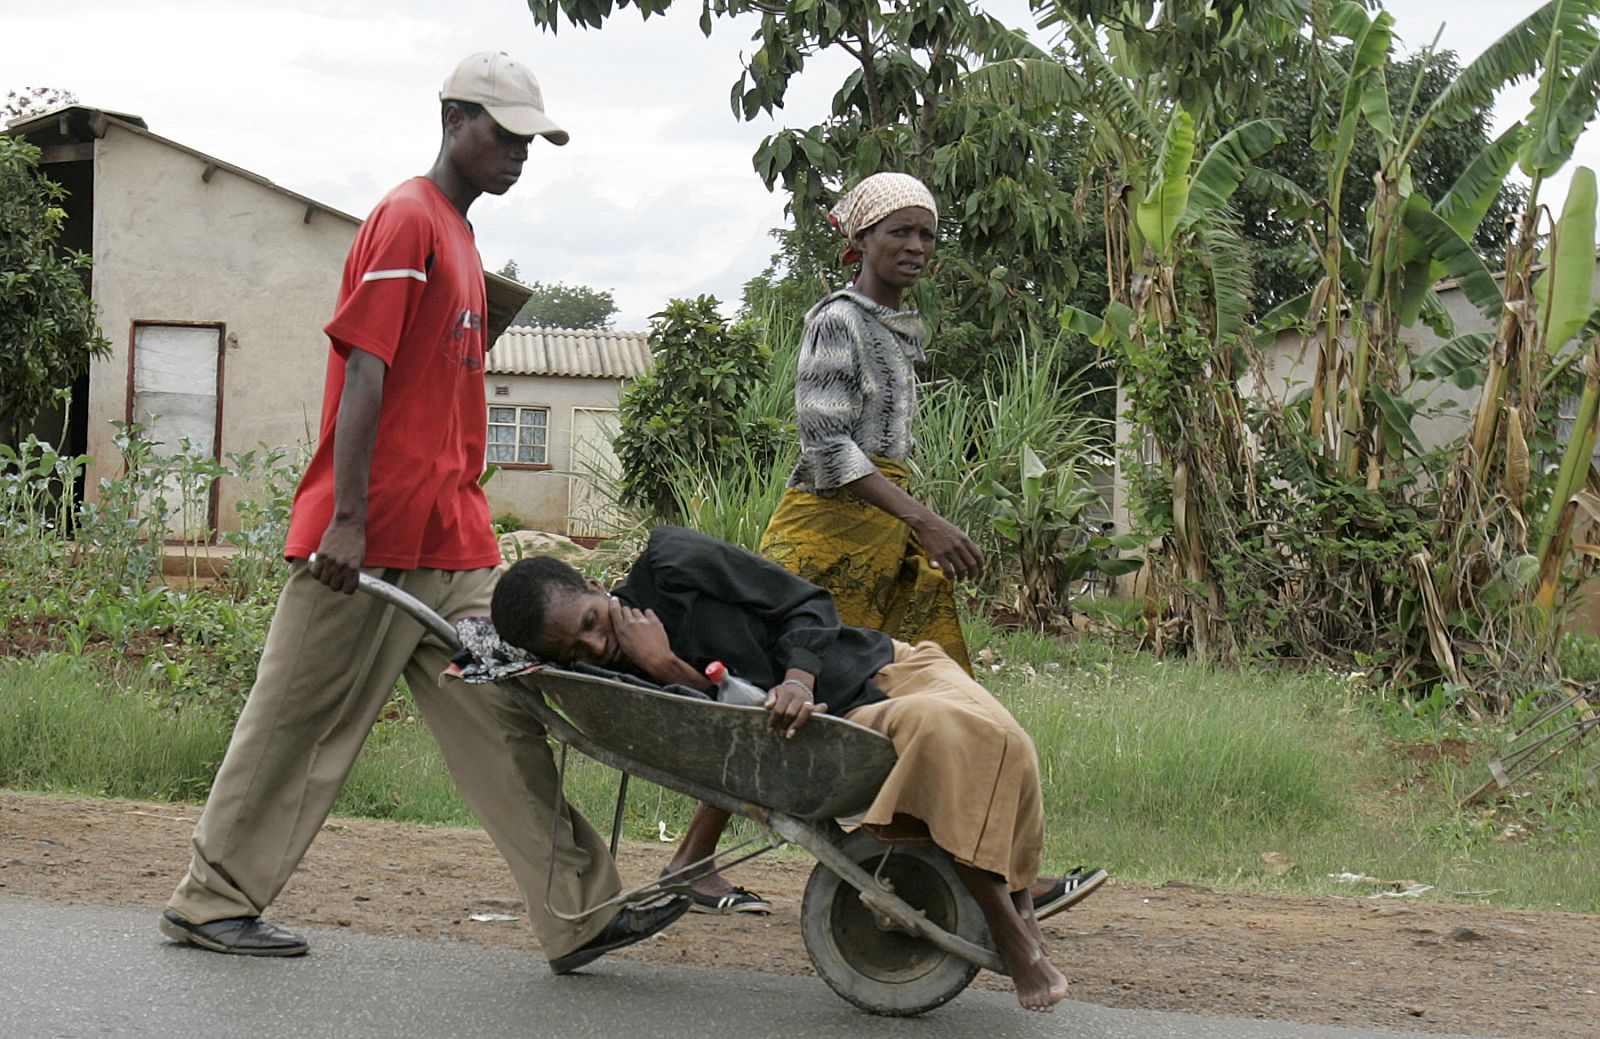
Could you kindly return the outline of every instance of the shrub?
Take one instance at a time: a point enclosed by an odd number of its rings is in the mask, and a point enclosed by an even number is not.
[[[695,478],[718,480],[742,466],[771,466],[782,429],[781,421],[770,417],[741,422],[740,403],[763,378],[770,353],[748,325],[731,325],[719,315],[714,297],[702,296],[693,300],[675,300],[652,319],[651,339],[655,362],[651,372],[635,381],[620,400],[620,431],[615,444],[622,467],[622,501],[665,518],[682,519],[673,487]]]

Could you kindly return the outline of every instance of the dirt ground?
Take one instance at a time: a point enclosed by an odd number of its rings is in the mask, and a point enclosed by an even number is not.
[[[1072,986],[1070,998],[1106,1006],[1447,1033],[1593,1039],[1600,1016],[1600,917],[1411,901],[1241,895],[1176,884],[1151,890],[1113,880],[1088,900],[1044,924]],[[485,835],[478,831],[335,819],[327,825],[269,917],[285,926],[346,927],[369,933],[466,942],[539,951],[529,931],[518,922],[471,920],[474,914],[519,914],[522,909],[510,877]],[[150,908],[151,924],[187,858],[187,840],[198,810],[187,806],[57,798],[0,792],[0,895]],[[728,967],[787,974],[811,973],[800,935],[798,908],[810,861],[768,856],[737,868],[735,880],[771,898],[777,908],[770,917],[690,915],[662,936],[616,955],[648,962],[702,968]],[[622,849],[623,875],[642,881],[666,861],[666,847],[640,843]],[[977,984],[1004,987],[1005,979],[983,974]]]

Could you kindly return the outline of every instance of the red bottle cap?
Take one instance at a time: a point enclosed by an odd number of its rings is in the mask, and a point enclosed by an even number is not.
[[[727,670],[725,664],[719,660],[714,660],[705,667],[704,672],[707,678],[715,684],[720,684],[727,678]]]

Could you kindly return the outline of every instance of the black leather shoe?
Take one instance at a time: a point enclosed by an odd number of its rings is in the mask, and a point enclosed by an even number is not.
[[[190,923],[168,908],[159,918],[158,927],[162,934],[175,941],[190,943],[212,951],[237,955],[283,957],[303,955],[308,951],[308,943],[299,936],[253,917],[237,917],[196,924]]]
[[[643,940],[661,931],[688,911],[692,902],[682,895],[673,897],[644,906],[624,906],[598,935],[576,950],[550,960],[549,965],[553,974],[560,975],[572,972],[609,952]]]

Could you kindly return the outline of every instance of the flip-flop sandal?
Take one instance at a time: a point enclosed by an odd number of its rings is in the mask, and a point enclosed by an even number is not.
[[[741,887],[734,887],[728,892],[718,895],[705,894],[692,889],[687,892],[693,912],[716,914],[751,913],[770,913],[772,909],[771,902]]]
[[[1060,877],[1048,891],[1032,900],[1036,919],[1043,920],[1080,902],[1108,879],[1108,872],[1101,868],[1089,868],[1080,866]]]

